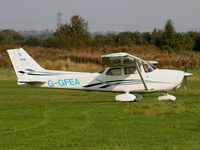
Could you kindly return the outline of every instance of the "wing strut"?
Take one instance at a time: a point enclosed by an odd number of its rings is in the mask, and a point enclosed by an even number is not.
[[[143,77],[139,66],[138,61],[136,61],[136,64],[138,72],[144,86],[145,90],[148,90],[146,83]]]

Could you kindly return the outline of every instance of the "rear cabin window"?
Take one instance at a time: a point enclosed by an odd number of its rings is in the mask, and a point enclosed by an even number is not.
[[[113,69],[109,69],[106,73],[106,75],[114,75],[115,76],[123,74],[122,73],[121,68],[111,68]]]

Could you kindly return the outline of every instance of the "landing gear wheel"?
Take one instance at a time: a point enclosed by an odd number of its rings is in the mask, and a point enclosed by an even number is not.
[[[176,99],[176,97],[167,93],[164,93],[163,96],[158,97],[158,99],[159,101],[164,100],[170,100],[175,101]]]
[[[124,93],[126,94],[117,95],[115,98],[116,101],[127,102],[140,102],[141,100],[142,98],[143,100],[143,96],[136,94],[131,94],[128,92]]]

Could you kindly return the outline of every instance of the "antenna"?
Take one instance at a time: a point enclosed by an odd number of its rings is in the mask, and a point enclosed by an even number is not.
[[[61,18],[62,14],[63,13],[58,12],[60,13],[57,13],[58,19],[57,28],[59,28],[61,26],[62,22]]]

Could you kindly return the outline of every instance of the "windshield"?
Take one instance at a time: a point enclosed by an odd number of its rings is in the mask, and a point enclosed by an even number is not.
[[[102,70],[97,73],[103,74],[105,70],[105,69]]]
[[[156,66],[150,63],[147,63],[155,70],[158,68]]]

